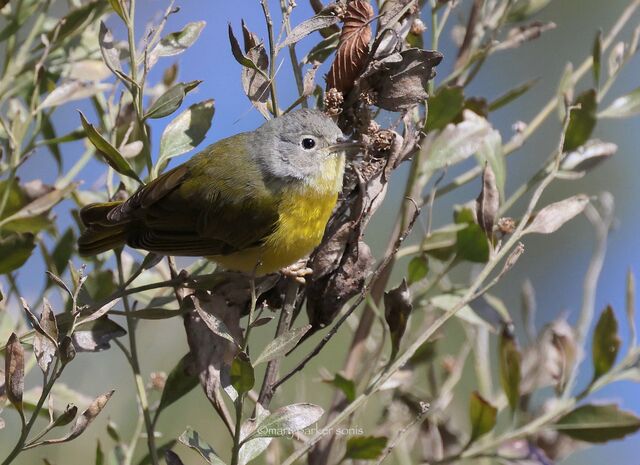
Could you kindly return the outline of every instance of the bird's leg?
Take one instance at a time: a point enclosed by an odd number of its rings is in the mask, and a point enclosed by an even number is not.
[[[306,282],[305,277],[311,275],[313,272],[313,270],[307,266],[308,258],[304,258],[291,265],[287,266],[279,271],[285,276],[293,279],[300,284],[304,285]]]

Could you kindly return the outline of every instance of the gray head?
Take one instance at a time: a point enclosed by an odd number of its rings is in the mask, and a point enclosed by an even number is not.
[[[343,139],[343,133],[330,117],[319,111],[303,109],[269,120],[254,132],[254,145],[258,149],[253,152],[256,160],[260,165],[264,174],[273,181],[302,181],[321,172],[326,165],[327,158],[343,156],[346,145]]]

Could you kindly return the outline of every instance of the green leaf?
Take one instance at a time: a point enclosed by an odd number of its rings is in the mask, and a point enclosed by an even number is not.
[[[21,267],[28,259],[31,255],[35,247],[35,238],[33,234],[27,233],[23,234],[19,233],[11,233],[10,235],[0,236],[0,274],[4,274],[9,273]]]
[[[587,142],[592,133],[597,121],[597,93],[594,89],[590,89],[579,95],[573,105],[580,105],[580,108],[572,110],[564,141],[563,152],[568,152],[576,149]]]
[[[104,465],[105,463],[105,455],[103,451],[102,450],[101,444],[99,438],[97,441],[96,450],[96,454],[95,465]],[[113,1],[118,1],[116,0],[110,0]]]
[[[55,129],[48,114],[45,112],[41,112],[42,119],[41,122],[41,131],[43,138],[47,141],[55,141],[57,137],[55,131]],[[62,155],[59,147],[57,142],[52,142],[47,144],[49,148],[49,150],[53,156],[57,166],[59,173],[62,168]]]
[[[388,441],[387,437],[363,436],[356,436],[348,439],[346,446],[346,451],[343,460],[347,459],[360,460],[375,460],[380,456],[386,447]]]
[[[54,189],[39,197],[32,201],[10,216],[3,218],[0,222],[0,227],[12,222],[36,217],[47,212],[63,199],[78,186],[76,183],[69,185],[62,189]]]
[[[125,21],[125,14],[123,10],[123,7],[121,3],[121,0],[109,0],[110,5],[116,14],[124,21]]]
[[[238,393],[241,394],[245,393],[251,390],[255,383],[255,378],[254,371],[248,356],[244,352],[239,352],[234,359],[231,365],[229,373],[231,384]]]
[[[491,112],[503,107],[515,100],[524,94],[534,86],[539,80],[539,78],[534,78],[519,85],[511,89],[488,104],[488,111]]]
[[[283,356],[297,345],[301,338],[312,328],[310,324],[287,331],[276,338],[267,345],[262,352],[256,359],[253,364],[254,367],[260,364]]]
[[[143,183],[129,164],[115,147],[105,139],[100,134],[86,119],[82,112],[79,111],[82,125],[89,139],[108,164],[116,171],[121,174],[136,180],[141,184]]]
[[[327,380],[326,382],[333,385],[340,390],[344,394],[346,399],[350,403],[355,399],[356,395],[356,389],[355,384],[352,380],[348,379],[337,373],[332,380]]]
[[[607,308],[602,312],[594,331],[592,343],[592,358],[594,369],[594,374],[593,379],[594,381],[609,371],[614,365],[621,343],[618,333],[618,323],[613,310],[611,306],[607,306]]]
[[[166,92],[155,100],[147,110],[144,116],[145,119],[149,118],[156,119],[170,115],[178,109],[187,93],[196,88],[202,81],[198,80],[194,80],[186,83],[178,83],[169,88]]]
[[[408,284],[410,285],[423,279],[427,276],[429,269],[429,264],[426,255],[419,255],[411,259],[408,265]]]
[[[101,0],[95,0],[79,7],[73,10],[59,21],[57,25],[52,28],[48,35],[49,40],[56,44],[60,44],[73,35],[78,34],[85,30],[87,26],[93,22],[97,18],[106,12],[108,8],[108,3]]]
[[[474,214],[470,208],[461,208],[456,211],[454,215],[455,224],[466,224],[465,228],[458,231],[456,237],[456,257],[463,260],[478,263],[486,263],[489,258],[489,243],[485,234],[481,227],[474,220]]]
[[[161,412],[169,406],[190,392],[197,386],[199,381],[197,376],[187,373],[187,367],[190,353],[181,358],[177,364],[168,375],[162,392],[160,401],[155,413],[156,421]]]
[[[601,67],[602,47],[602,30],[600,29],[596,35],[593,46],[592,50],[593,64],[593,74],[595,86],[598,87],[600,82]]]
[[[432,131],[442,129],[448,124],[452,122],[457,115],[462,111],[464,104],[464,89],[460,86],[455,86],[449,87],[445,86],[439,88],[433,96],[429,97],[428,102],[428,113],[425,128],[428,131]]]
[[[470,399],[469,414],[471,426],[471,430],[469,444],[492,430],[496,424],[497,408],[492,405],[477,392],[473,392]]]
[[[399,351],[400,344],[405,331],[412,308],[411,294],[407,282],[403,279],[402,283],[397,287],[389,291],[384,293],[385,319],[390,330],[392,347],[391,356],[393,360]]]
[[[201,438],[199,433],[191,428],[187,428],[178,439],[181,443],[195,451],[210,465],[225,465],[222,459],[217,454],[212,447]]]
[[[153,63],[159,57],[175,56],[182,53],[196,42],[206,24],[205,21],[189,22],[181,31],[171,33],[162,38],[161,40],[152,51],[150,55],[151,57],[150,62]]]
[[[520,394],[521,370],[521,355],[518,349],[513,332],[512,325],[506,323],[501,335],[499,345],[499,363],[500,379],[501,385],[506,396],[511,410],[515,411],[518,405]]]
[[[640,114],[640,87],[633,91],[614,100],[612,104],[600,113],[597,116],[601,118],[623,118],[632,117]]]
[[[324,412],[322,408],[316,405],[308,403],[301,403],[297,404],[292,404],[278,409],[272,413],[261,422],[259,427],[243,441],[245,443],[253,439],[261,437],[289,437],[294,433],[303,429],[317,422]]]
[[[600,405],[587,404],[579,407],[558,420],[553,428],[575,439],[592,443],[603,443],[612,440],[621,439],[628,435],[632,434],[640,429],[640,419],[632,413],[621,410],[616,404]]]
[[[516,0],[512,3],[506,19],[510,22],[518,22],[527,19],[541,10],[549,4],[551,0]]]
[[[213,100],[207,100],[192,105],[168,124],[163,133],[160,142],[160,156],[155,169],[156,173],[160,173],[170,159],[177,156],[192,150],[200,144],[204,139],[210,127],[215,110]]]
[[[51,256],[56,275],[62,275],[66,269],[69,261],[75,249],[75,234],[73,228],[68,228],[60,238],[55,246]]]

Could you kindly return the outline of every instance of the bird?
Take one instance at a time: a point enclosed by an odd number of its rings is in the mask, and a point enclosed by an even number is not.
[[[318,110],[300,109],[269,120],[255,130],[234,135],[212,144],[182,164],[168,171],[141,187],[127,199],[86,205],[80,211],[80,218],[85,228],[78,240],[79,253],[83,256],[91,256],[127,245],[162,255],[206,257],[227,270],[244,272],[260,276],[286,269],[305,257],[320,243],[342,186],[346,155],[358,151],[361,145],[347,139],[333,120]]]

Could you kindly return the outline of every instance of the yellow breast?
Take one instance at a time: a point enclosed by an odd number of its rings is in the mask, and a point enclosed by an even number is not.
[[[326,225],[336,204],[338,193],[341,188],[344,169],[344,156],[334,156],[327,160],[326,169],[316,177],[298,185],[287,186],[282,192],[279,208],[279,221],[273,233],[267,237],[262,246],[245,250],[223,257],[211,257],[225,268],[240,271],[251,272],[255,269],[257,275],[268,274],[292,264],[306,256],[319,244],[322,239]]]

